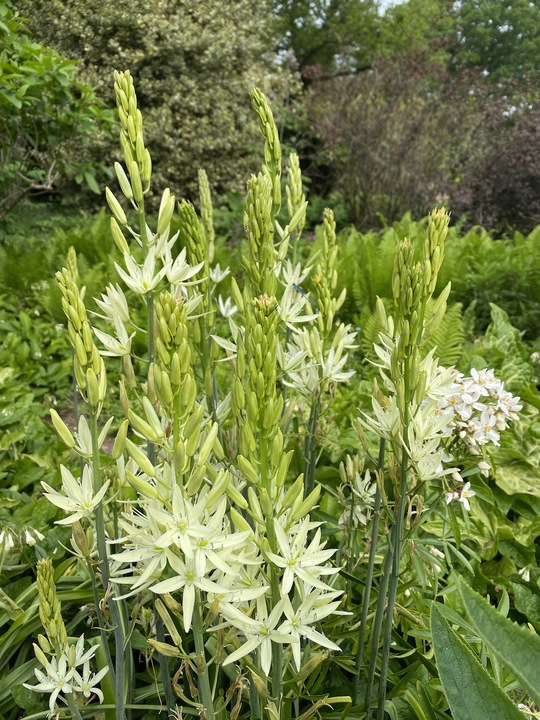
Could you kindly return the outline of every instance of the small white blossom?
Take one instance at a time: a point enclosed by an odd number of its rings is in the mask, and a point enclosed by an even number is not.
[[[105,676],[108,671],[108,666],[106,666],[96,673],[92,673],[90,669],[90,665],[88,661],[84,663],[82,675],[76,670],[73,675],[73,679],[72,688],[77,692],[83,693],[84,697],[89,698],[94,693],[102,704],[104,700],[103,692],[97,686],[101,679]]]
[[[127,272],[116,263],[115,266],[120,276],[132,291],[138,294],[143,295],[152,291],[159,283],[168,272],[169,280],[172,273],[172,269],[168,264],[157,272],[155,268],[156,264],[156,247],[151,247],[142,266],[138,265],[130,254],[124,252],[124,261],[126,266]]]
[[[75,672],[75,667],[68,667],[68,661],[66,655],[62,654],[59,660],[54,657],[44,665],[46,673],[36,668],[34,672],[38,681],[38,685],[33,686],[23,682],[23,686],[38,693],[51,693],[49,704],[49,718],[53,717],[55,713],[55,706],[60,693],[69,694],[73,692],[72,678]]]
[[[313,312],[308,298],[295,290],[294,286],[291,285],[286,288],[284,293],[278,306],[278,312],[281,318],[288,327],[293,331],[298,332],[297,324],[309,322],[317,318],[317,313]]]
[[[322,633],[314,629],[312,625],[331,614],[335,614],[341,601],[334,601],[335,597],[341,594],[341,592],[335,592],[323,594],[319,590],[309,594],[295,611],[288,597],[285,599],[284,612],[287,619],[279,626],[279,631],[290,636],[290,643],[292,648],[294,663],[298,670],[301,665],[301,639],[306,638],[320,646],[340,652],[340,647],[329,639]]]
[[[94,314],[105,319],[113,320],[117,317],[122,323],[126,323],[130,321],[129,308],[124,292],[118,284],[114,285],[110,284],[107,288],[106,294],[101,294],[101,299],[95,298],[95,302],[106,315]]]
[[[466,482],[462,487],[446,493],[446,497],[445,500],[447,505],[454,501],[457,501],[462,503],[465,510],[468,511],[470,510],[469,498],[474,496],[476,494],[475,491],[470,489],[470,482]]]
[[[236,305],[235,305],[230,297],[227,297],[224,302],[221,295],[219,295],[218,300],[218,308],[221,315],[225,318],[231,317],[239,311]]]
[[[14,548],[15,543],[14,541],[14,537],[9,530],[2,530],[0,533],[0,548],[3,547],[4,551],[7,552]]]
[[[281,523],[281,517],[275,522],[275,531],[279,554],[267,552],[269,559],[276,565],[284,569],[282,580],[282,591],[284,595],[288,594],[294,582],[297,578],[314,587],[324,590],[332,589],[321,580],[319,576],[338,573],[340,569],[323,565],[336,553],[335,549],[324,550],[325,544],[320,542],[321,532],[319,528],[309,545],[305,547],[308,533],[313,524],[307,518],[299,525],[295,525],[286,532]]]
[[[65,525],[71,524],[84,517],[91,517],[94,510],[103,499],[108,488],[110,480],[106,481],[98,492],[94,495],[92,472],[91,465],[86,464],[83,470],[81,481],[77,480],[65,466],[61,465],[62,486],[63,494],[55,490],[42,480],[42,485],[46,492],[44,494],[50,502],[65,511],[73,514],[62,520],[56,521],[56,524]]]
[[[246,638],[246,642],[235,651],[229,655],[223,663],[224,666],[236,661],[259,648],[261,668],[266,675],[270,673],[272,658],[272,643],[290,644],[292,635],[279,631],[277,627],[282,615],[285,604],[285,598],[279,601],[269,614],[265,598],[261,597],[257,601],[255,617],[251,617],[232,604],[224,602],[220,603],[220,611],[224,618],[241,631]]]
[[[222,271],[218,263],[214,268],[210,269],[210,277],[212,281],[216,284],[218,284],[226,278],[231,272],[229,267],[227,267]]]

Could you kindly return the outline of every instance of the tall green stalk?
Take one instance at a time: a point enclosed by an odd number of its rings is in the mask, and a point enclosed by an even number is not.
[[[356,673],[353,685],[352,701],[355,706],[358,701],[359,684],[364,652],[365,636],[367,625],[367,619],[369,614],[370,600],[378,542],[378,536],[380,520],[381,498],[381,491],[378,482],[377,484],[373,512],[373,519],[371,533],[371,541],[363,597],[361,618],[358,636],[358,643],[356,661]],[[377,465],[377,472],[383,472],[384,468],[384,464],[386,441],[381,437],[379,444],[379,453]]]
[[[399,501],[393,532],[393,549],[387,605],[387,616],[384,634],[379,682],[377,720],[384,720],[384,708],[386,696],[386,690],[393,624],[393,616],[399,580],[402,549],[402,541],[404,518],[406,510],[407,492],[407,481],[408,477],[407,468],[408,456],[404,448],[402,456]]]
[[[202,617],[202,605],[199,591],[197,590],[194,610],[193,615],[193,632],[196,654],[196,662],[200,699],[204,708],[206,720],[214,720],[215,716],[214,706],[206,655],[204,639],[204,631]]]
[[[125,716],[125,694],[126,678],[128,685],[128,697],[132,696],[129,684],[131,679],[129,675],[125,678],[125,661],[124,630],[119,605],[115,600],[114,593],[110,592],[110,576],[104,517],[103,506],[101,502],[95,509],[96,531],[96,538],[102,582],[108,601],[109,610],[114,627],[115,647],[115,695],[117,710],[117,720],[123,720]],[[101,476],[99,450],[99,434],[97,413],[91,411],[90,418],[90,427],[92,438],[92,448],[93,454],[92,463],[94,486],[94,492],[97,493],[101,487]]]

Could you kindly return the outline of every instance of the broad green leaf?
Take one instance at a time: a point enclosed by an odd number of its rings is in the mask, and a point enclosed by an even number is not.
[[[461,581],[460,586],[461,593],[468,613],[476,627],[481,638],[486,642],[490,649],[515,676],[536,702],[540,704],[540,637],[504,617],[484,599]]]
[[[432,603],[431,620],[432,635],[439,674],[454,720],[524,720],[524,716],[510,700],[482,666],[473,653],[444,619],[436,603]]]
[[[514,464],[500,465],[498,466],[495,480],[498,486],[509,495],[520,493],[540,497],[540,479],[539,474],[536,468],[531,468],[528,463],[512,463]]]
[[[510,586],[509,590],[513,593],[515,606],[517,610],[525,615],[530,622],[540,625],[540,591],[537,586],[530,587],[520,579],[519,581],[510,581]]]

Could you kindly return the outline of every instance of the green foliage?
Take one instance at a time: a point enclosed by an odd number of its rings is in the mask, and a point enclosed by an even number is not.
[[[165,0],[146,0],[135,5],[127,0],[112,3],[102,0],[89,4],[84,0],[66,3],[61,0],[23,0],[19,4],[34,32],[45,42],[74,58],[80,59],[85,77],[97,86],[100,96],[112,107],[114,103],[110,68],[130,68],[136,83],[141,109],[145,117],[145,139],[151,151],[154,167],[153,180],[156,188],[170,186],[172,191],[195,199],[198,167],[205,167],[212,187],[220,192],[242,189],[247,174],[255,169],[257,162],[253,157],[256,124],[249,110],[248,96],[252,86],[268,84],[273,55],[268,52],[272,19],[268,3],[255,0],[241,0],[235,3],[206,0],[194,3],[189,0],[172,3]],[[100,157],[117,155],[116,142],[106,145],[97,142],[92,151]],[[279,91],[279,80],[273,87]]]
[[[64,58],[52,50],[30,39],[23,21],[12,11],[10,3],[3,0],[0,4],[0,74],[2,85],[0,92],[0,220],[30,191],[35,195],[54,193],[66,177],[74,178],[80,183],[86,183],[95,192],[99,192],[96,176],[97,167],[90,163],[81,149],[98,127],[106,128],[110,126],[112,114],[103,110],[91,86],[76,81],[77,63]]]
[[[283,2],[274,2],[274,11],[278,19],[278,29],[282,37],[282,47],[294,54],[293,62],[297,65],[305,81],[321,73],[326,74],[347,71],[357,71],[369,67],[378,45],[381,20],[378,11],[378,0],[326,0],[322,2],[314,3],[307,0],[287,0]]]
[[[433,603],[431,615],[431,627],[439,673],[452,713],[454,720],[523,720],[523,716],[482,666],[472,652],[444,618],[438,605]]]
[[[490,80],[495,82],[511,78],[524,79],[528,74],[537,78],[540,73],[540,8],[537,3],[526,0],[514,0],[510,3],[497,0],[462,0],[454,4],[456,20],[459,28],[458,44],[455,50],[456,60],[480,68],[488,73]]]
[[[486,601],[469,588],[466,584],[461,583],[461,591],[466,609],[483,641],[488,645],[491,651],[512,673],[520,682],[522,686],[536,702],[540,703],[540,638],[529,630],[519,626],[507,619]]]

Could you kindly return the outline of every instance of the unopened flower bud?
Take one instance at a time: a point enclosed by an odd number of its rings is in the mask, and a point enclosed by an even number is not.
[[[110,189],[107,186],[106,191],[106,197],[109,207],[115,218],[121,225],[127,225],[127,218],[123,209],[119,202]]]

